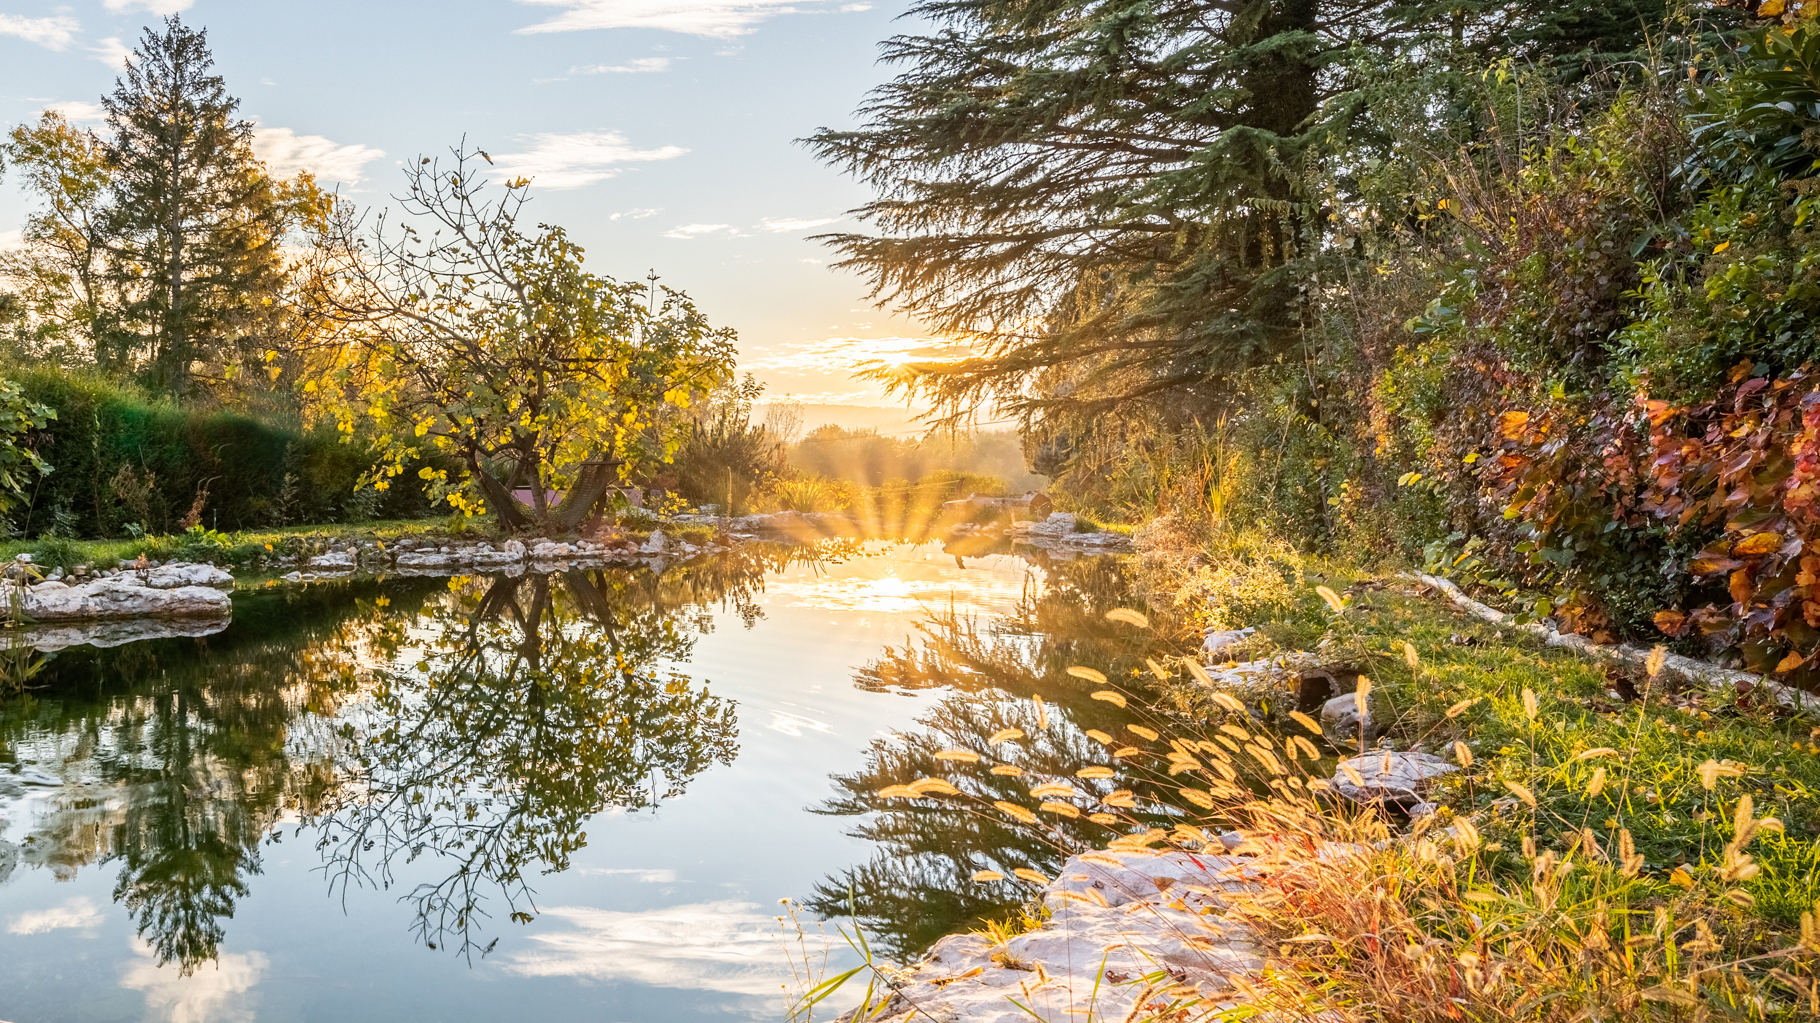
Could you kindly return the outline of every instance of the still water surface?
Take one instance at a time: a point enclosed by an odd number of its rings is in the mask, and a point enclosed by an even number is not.
[[[45,661],[31,696],[0,704],[0,1021],[58,1021],[663,1021],[777,1019],[788,972],[778,941],[778,898],[800,898],[830,917],[853,905],[886,951],[910,955],[944,932],[1016,901],[1015,890],[965,883],[979,866],[1053,864],[1054,852],[960,815],[883,812],[868,792],[930,770],[929,752],[1016,724],[1033,732],[1031,756],[1078,764],[1093,755],[1069,719],[1085,700],[1062,665],[1126,663],[1142,652],[1136,640],[1109,634],[1101,615],[1128,599],[1116,559],[1061,562],[1000,552],[962,559],[940,545],[871,544],[834,550],[751,550],[654,573],[649,566],[543,576],[367,579],[239,591],[233,626],[212,637],[66,650]]]

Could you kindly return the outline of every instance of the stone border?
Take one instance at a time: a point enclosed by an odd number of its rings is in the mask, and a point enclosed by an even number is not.
[[[1414,572],[1401,574],[1403,578],[1420,582],[1443,593],[1457,607],[1493,624],[1523,631],[1542,638],[1546,645],[1572,649],[1596,660],[1636,667],[1644,666],[1653,651],[1632,644],[1610,645],[1596,644],[1581,636],[1563,633],[1544,623],[1518,624],[1514,617],[1470,598],[1455,583],[1440,577]],[[1743,693],[1762,688],[1785,708],[1820,718],[1820,696],[1751,673],[1723,667],[1670,652],[1663,663],[1663,670],[1711,689],[1733,688]]]

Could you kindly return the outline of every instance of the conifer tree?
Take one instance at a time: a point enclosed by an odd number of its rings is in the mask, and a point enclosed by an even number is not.
[[[97,362],[140,366],[152,387],[180,398],[191,391],[197,367],[226,363],[241,345],[254,345],[278,307],[270,300],[283,285],[284,268],[278,245],[285,231],[285,214],[277,187],[252,152],[253,124],[237,117],[238,104],[215,73],[205,31],[193,30],[172,15],[160,31],[147,29],[112,95],[103,98],[111,133],[106,150],[114,171],[113,267],[124,297],[109,328],[97,333]]]
[[[872,298],[917,316],[941,332],[974,339],[978,356],[958,363],[881,368],[878,375],[925,397],[954,419],[984,405],[1022,416],[1026,427],[1066,419],[1127,432],[1143,408],[1189,414],[1232,393],[1234,376],[1262,365],[1295,361],[1317,297],[1309,262],[1327,246],[1341,211],[1332,207],[1372,158],[1409,159],[1393,129],[1375,124],[1356,69],[1403,68],[1431,78],[1429,98],[1402,99],[1403,107],[1443,117],[1456,112],[1459,81],[1501,58],[1543,66],[1567,82],[1639,51],[1670,13],[1665,0],[1624,0],[1600,5],[1468,0],[919,0],[910,12],[934,28],[887,41],[884,58],[903,72],[872,94],[856,130],[824,130],[808,141],[817,154],[873,186],[878,196],[858,212],[874,231],[823,236],[873,285]]]

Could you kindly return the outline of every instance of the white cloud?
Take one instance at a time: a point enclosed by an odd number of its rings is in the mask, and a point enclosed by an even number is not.
[[[661,212],[661,208],[635,208],[630,210],[613,213],[607,218],[611,221],[616,221],[622,219],[634,220],[647,218]]]
[[[144,992],[148,1019],[172,1023],[253,1023],[254,1010],[245,996],[257,983],[268,965],[267,957],[258,951],[242,954],[222,954],[212,963],[202,964],[186,978],[175,965],[160,966],[151,947],[145,942],[135,939],[133,947],[139,958],[127,969],[120,987]]]
[[[290,176],[302,170],[312,171],[319,179],[353,184],[362,180],[362,169],[365,164],[384,155],[383,151],[360,144],[341,145],[319,135],[296,135],[291,128],[255,128],[254,151],[273,173],[282,176]]]
[[[685,240],[725,231],[732,232],[731,224],[689,224],[676,227],[664,233],[664,237]]]
[[[7,927],[8,933],[18,935],[34,935],[60,929],[92,929],[104,922],[104,918],[94,903],[86,897],[78,897],[67,901],[55,908],[21,913],[12,918]],[[5,248],[4,237],[0,235],[0,248]]]
[[[531,933],[528,938],[543,950],[515,954],[506,968],[521,975],[547,977],[581,977],[605,981],[631,981],[659,987],[696,989],[750,995],[775,995],[788,972],[775,952],[779,925],[754,903],[724,901],[677,906],[640,912],[622,912],[580,907],[557,907],[542,916],[569,922],[573,929],[556,933]]]
[[[718,38],[730,38],[750,33],[757,23],[777,15],[826,9],[812,0],[699,0],[519,0],[526,3],[562,8],[563,12],[549,20],[518,30],[521,34],[621,28],[645,28]]]
[[[767,218],[762,220],[758,226],[764,230],[778,233],[805,230],[823,226],[837,222],[841,217],[814,219],[784,218]]]
[[[671,63],[671,58],[655,57],[653,58],[637,58],[624,65],[607,65],[597,64],[574,67],[570,69],[570,74],[579,74],[592,75],[608,73],[653,73],[666,71]]]
[[[871,10],[873,5],[860,3],[843,5],[838,8],[839,12],[844,13],[856,13]]]
[[[101,123],[106,120],[106,110],[100,103],[78,100],[71,100],[47,104],[46,109],[57,112],[72,124],[76,125]]]
[[[656,884],[665,884],[674,883],[677,878],[675,870],[666,868],[578,868],[577,873],[582,875],[599,876],[628,876],[641,883]]]
[[[972,353],[967,343],[938,338],[865,338],[836,336],[813,341],[784,343],[765,349],[767,356],[741,362],[741,369],[804,370],[832,371],[879,365],[890,366],[916,361],[948,361],[965,357]]]
[[[47,49],[61,51],[69,46],[81,25],[76,19],[63,15],[40,18],[32,18],[0,13],[0,36],[14,36]]]
[[[631,148],[623,136],[612,132],[585,132],[573,134],[539,134],[528,137],[532,145],[527,152],[493,156],[494,167],[509,176],[526,176],[544,188],[562,189],[580,187],[613,177],[618,173],[617,163],[668,160],[684,154],[689,150],[675,146],[665,146],[649,150]]]
[[[121,12],[140,9],[159,15],[170,15],[189,9],[195,0],[104,0],[103,6],[110,11]]]
[[[132,52],[119,37],[109,37],[100,40],[99,45],[85,48],[99,61],[117,69],[124,69],[127,58]]]

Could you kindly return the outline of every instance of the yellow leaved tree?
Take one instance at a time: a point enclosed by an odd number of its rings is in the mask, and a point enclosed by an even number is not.
[[[558,226],[519,227],[530,180],[514,178],[489,199],[483,151],[456,146],[452,168],[426,158],[408,171],[408,190],[396,198],[408,219],[394,228],[381,213],[370,230],[352,213],[340,215],[319,253],[334,341],[303,388],[345,434],[373,444],[381,458],[362,484],[382,489],[414,463],[436,498],[471,516],[494,510],[505,525],[565,531],[575,528],[612,484],[640,475],[675,453],[687,406],[732,378],[734,332],[713,328],[685,295],[584,271],[582,249]]]

